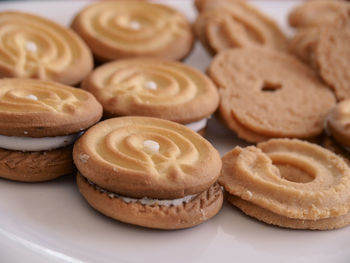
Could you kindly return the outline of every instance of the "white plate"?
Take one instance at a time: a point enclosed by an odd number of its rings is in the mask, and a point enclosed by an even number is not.
[[[350,228],[324,232],[287,230],[267,225],[245,216],[241,212],[226,204],[218,215],[210,221],[191,229],[176,231],[157,231],[132,226],[114,221],[98,213],[89,207],[77,191],[73,177],[67,176],[51,182],[36,184],[26,184],[0,180],[0,263],[23,262],[166,262],[220,262],[224,261],[237,262],[350,262]],[[19,10],[33,12],[50,18],[68,26],[74,14],[85,5],[86,1],[51,2],[0,2],[0,10]],[[223,154],[232,148],[238,141],[233,134],[215,120],[211,119],[208,131],[208,138]],[[254,1],[254,3],[277,19],[284,30],[289,31],[284,20],[287,11],[297,3],[293,1]],[[204,71],[211,59],[198,44],[195,50],[186,62]],[[190,19],[194,19],[196,13],[189,1],[167,1],[168,3],[186,13]]]

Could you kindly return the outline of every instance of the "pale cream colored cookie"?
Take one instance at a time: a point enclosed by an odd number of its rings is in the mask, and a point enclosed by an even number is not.
[[[69,85],[79,84],[93,68],[93,61],[91,52],[81,38],[71,30],[63,27],[50,20],[31,14],[19,12],[0,12],[0,77],[36,78],[44,80],[50,80]]]

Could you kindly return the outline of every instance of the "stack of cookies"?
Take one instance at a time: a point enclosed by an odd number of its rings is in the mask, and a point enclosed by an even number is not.
[[[350,4],[343,1],[309,1],[294,9],[289,17],[289,24],[297,30],[290,42],[275,21],[244,0],[195,0],[198,16],[193,25],[178,11],[165,5],[136,0],[101,1],[87,6],[75,16],[69,30],[45,18],[18,12],[0,12],[0,129],[0,177],[23,182],[35,182],[48,180],[77,171],[77,182],[79,190],[90,205],[103,214],[120,221],[151,228],[168,229],[188,228],[203,223],[217,214],[223,205],[223,188],[228,201],[248,215],[267,223],[287,228],[324,230],[343,227],[350,224],[350,170],[346,150],[350,145],[349,115],[350,77],[348,66],[350,59]],[[204,137],[208,120],[214,112],[239,138],[252,145],[245,148],[236,147],[221,159],[219,153]],[[180,62],[190,55],[196,36],[210,54],[215,55],[206,74]],[[342,157],[320,146],[301,140],[318,141],[327,126],[323,145],[337,153],[343,153]]]

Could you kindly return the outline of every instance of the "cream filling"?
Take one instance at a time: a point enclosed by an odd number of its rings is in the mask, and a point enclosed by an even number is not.
[[[55,149],[60,148],[73,144],[76,140],[83,132],[73,134],[64,136],[49,137],[35,138],[31,137],[9,136],[0,135],[0,148],[9,150],[22,151],[47,151]],[[28,132],[24,131],[24,134],[28,134]]]
[[[184,125],[187,127],[196,132],[200,131],[201,130],[206,127],[208,120],[208,118],[204,118],[206,119],[199,120],[199,121],[186,124]]]
[[[196,195],[188,195],[182,198],[168,200],[164,199],[155,199],[146,197],[140,198],[135,198],[123,196],[115,193],[110,192],[102,188],[94,183],[88,179],[84,177],[90,185],[100,192],[105,193],[111,198],[117,198],[121,199],[126,203],[140,203],[144,205],[154,205],[156,204],[160,206],[168,206],[166,207],[182,205],[181,204],[190,202]]]

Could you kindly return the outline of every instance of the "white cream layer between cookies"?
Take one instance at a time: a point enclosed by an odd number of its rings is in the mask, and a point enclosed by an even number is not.
[[[17,151],[47,151],[68,146],[73,144],[76,140],[83,132],[79,132],[74,134],[63,136],[50,137],[34,138],[33,137],[9,136],[0,135],[0,148]],[[28,134],[25,130],[23,134]]]
[[[196,195],[188,195],[182,198],[174,199],[166,200],[168,199],[155,199],[146,197],[140,198],[135,198],[123,196],[115,193],[110,192],[102,188],[91,181],[84,177],[91,186],[102,193],[106,193],[110,198],[118,198],[122,200],[126,203],[140,203],[144,205],[154,205],[156,204],[160,206],[168,206],[166,207],[182,205],[181,204],[190,202]]]
[[[196,122],[192,122],[192,123],[185,124],[185,126],[196,132],[198,132],[204,128],[206,127],[208,120],[207,118],[203,119],[202,119]]]

